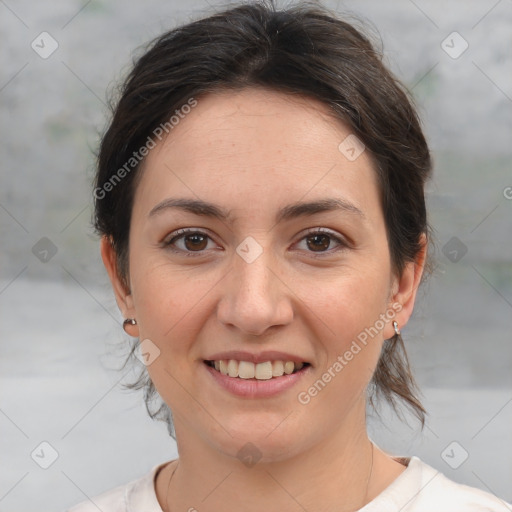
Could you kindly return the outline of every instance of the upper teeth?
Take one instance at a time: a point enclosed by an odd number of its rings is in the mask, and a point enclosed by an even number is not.
[[[224,375],[228,375],[231,377],[238,377],[244,379],[248,379],[255,378],[259,380],[267,380],[273,377],[278,377],[284,374],[290,374],[295,370],[299,370],[303,367],[303,363],[296,363],[292,361],[268,361],[256,364],[246,361],[239,361],[231,359],[232,360],[214,360],[214,368],[219,371]]]

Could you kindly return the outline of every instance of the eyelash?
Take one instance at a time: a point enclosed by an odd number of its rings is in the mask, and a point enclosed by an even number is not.
[[[179,249],[172,247],[172,244],[188,235],[202,235],[212,240],[212,238],[206,233],[193,228],[185,228],[179,230],[172,234],[172,238],[169,241],[163,240],[163,246],[170,249],[173,252],[183,254],[187,257],[198,257],[204,254],[206,250],[198,251],[190,251]],[[324,228],[310,228],[304,236],[299,241],[299,242],[311,236],[320,234],[329,236],[331,240],[335,241],[339,245],[336,249],[318,252],[312,251],[307,251],[315,258],[320,258],[331,255],[335,252],[348,248],[349,246],[348,242],[337,236],[331,231]]]

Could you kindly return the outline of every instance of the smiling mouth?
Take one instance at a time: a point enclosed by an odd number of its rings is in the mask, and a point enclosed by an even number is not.
[[[239,361],[231,359],[232,360],[204,360],[204,363],[222,374],[233,378],[261,380],[269,380],[287,375],[293,374],[303,370],[311,364],[306,362],[302,363],[298,363],[291,361],[268,361],[255,364],[248,361]]]

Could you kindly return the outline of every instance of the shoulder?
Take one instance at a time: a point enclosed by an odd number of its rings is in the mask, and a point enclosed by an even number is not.
[[[488,492],[452,481],[440,472],[422,461],[417,457],[411,457],[407,469],[379,496],[359,512],[366,512],[400,510],[404,512],[455,512],[512,512],[512,506],[504,501]]]
[[[81,502],[67,510],[66,512],[97,512],[99,508],[103,512],[125,512],[129,509],[127,507],[126,496],[129,489],[136,481],[123,485],[105,492],[86,501]]]
[[[154,484],[155,477],[157,473],[167,462],[153,467],[150,472],[140,478],[136,479],[107,491],[80,503],[68,509],[66,512],[98,512],[99,509],[103,512],[128,512],[142,510],[146,512],[162,512],[156,496]]]
[[[433,506],[440,512],[448,511],[481,512],[512,512],[512,507],[502,500],[492,494],[477,488],[458,483],[449,479],[445,475],[418,459],[418,463],[422,466],[422,471],[423,475],[422,482],[423,486],[418,492],[416,499],[412,503],[416,501],[419,507],[418,510],[423,510]],[[413,507],[410,509],[415,512],[416,508]]]

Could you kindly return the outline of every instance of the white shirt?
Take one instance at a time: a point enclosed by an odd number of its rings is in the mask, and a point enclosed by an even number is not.
[[[360,512],[512,512],[512,505],[490,494],[479,489],[456,483],[415,456],[409,458],[393,457],[408,466],[400,475],[373,500],[358,511]],[[155,486],[155,478],[157,473],[167,462],[156,466],[146,475],[127,484],[117,487],[98,496],[71,508],[67,512],[104,512],[163,512],[156,497]]]

